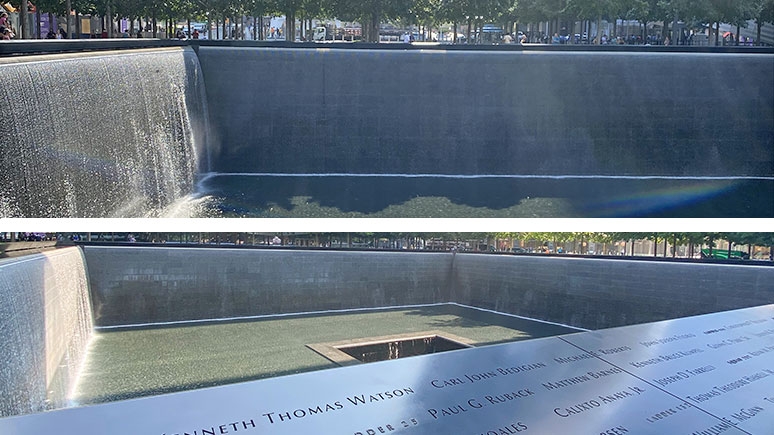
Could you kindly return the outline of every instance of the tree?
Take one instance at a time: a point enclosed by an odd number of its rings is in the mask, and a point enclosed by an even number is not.
[[[597,25],[597,35],[595,39],[595,44],[601,44],[602,30],[601,22],[603,18],[614,16],[616,11],[620,9],[618,0],[567,0],[567,5],[566,10],[576,16],[583,19],[596,19]]]
[[[363,36],[365,41],[372,42],[378,42],[380,23],[385,20],[398,19],[406,16],[406,11],[410,10],[413,4],[413,0],[331,0],[331,5],[330,9],[334,16],[346,21],[356,21],[360,22],[363,28]]]
[[[761,45],[761,28],[764,22],[774,23],[774,0],[757,0],[753,2],[753,17],[756,22],[756,45]]]

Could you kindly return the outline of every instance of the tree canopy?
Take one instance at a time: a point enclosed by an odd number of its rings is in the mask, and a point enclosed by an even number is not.
[[[208,16],[230,17],[253,14],[302,16],[307,19],[336,19],[358,22],[364,25],[395,20],[413,24],[461,23],[476,16],[486,22],[500,23],[511,22],[532,23],[562,19],[568,21],[605,19],[634,19],[642,21],[671,20],[676,16],[691,23],[706,24],[717,22],[745,25],[747,19],[774,23],[774,0],[618,0],[317,0],[162,0],[72,0],[72,8],[81,13],[104,14],[109,3],[113,14],[129,18],[154,15],[161,19],[203,19]],[[66,11],[65,0],[42,0],[36,3],[42,11],[62,14]]]

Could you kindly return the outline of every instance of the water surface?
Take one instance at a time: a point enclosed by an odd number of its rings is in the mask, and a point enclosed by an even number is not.
[[[209,212],[227,217],[282,218],[522,218],[549,217],[574,218],[595,217],[690,217],[721,218],[774,217],[774,178],[574,177],[500,176],[369,175],[210,174],[200,182],[200,189],[212,202]]]

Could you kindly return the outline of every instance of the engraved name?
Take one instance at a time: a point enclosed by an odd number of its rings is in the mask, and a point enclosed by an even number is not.
[[[430,381],[431,386],[438,388],[444,388],[473,383],[498,377],[512,375],[538,369],[545,368],[545,364],[540,362],[507,367],[498,367],[494,370],[465,374],[464,375],[445,379],[434,379]]]

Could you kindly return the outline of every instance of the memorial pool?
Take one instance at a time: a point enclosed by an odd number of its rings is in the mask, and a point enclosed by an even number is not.
[[[9,418],[0,420],[0,430],[11,435],[63,431],[85,435],[151,433],[211,435],[239,432],[277,434],[303,434],[307,433],[368,435],[393,432],[436,435],[455,433],[498,435],[528,433],[624,434],[629,433],[768,434],[774,422],[774,376],[769,357],[774,348],[774,304],[659,322],[510,343],[268,379],[146,398]]]
[[[0,354],[8,358],[0,368],[0,415],[31,414],[79,403],[95,403],[220,385],[310,371],[348,363],[327,350],[363,343],[412,337],[441,336],[476,348],[444,352],[438,355],[469,352],[512,341],[538,341],[574,330],[561,325],[594,330],[763,304],[771,301],[772,267],[761,265],[713,264],[539,256],[487,255],[441,252],[368,251],[232,248],[128,244],[113,246],[89,244],[0,261]]]
[[[200,192],[190,202],[201,204],[192,212],[209,216],[273,218],[309,218],[313,217],[344,218],[448,218],[618,217],[660,217],[677,218],[698,216],[734,218],[774,216],[774,192],[774,178],[627,177],[531,176],[468,176],[351,174],[341,175],[219,174],[208,174],[198,185]]]
[[[285,316],[266,316],[260,319],[235,321],[185,322],[173,325],[159,325],[136,328],[102,328],[96,331],[86,353],[83,367],[70,399],[74,403],[83,405],[193,389],[332,368],[340,366],[306,346],[311,344],[435,331],[466,338],[474,347],[530,339],[579,331],[575,328],[457,306],[436,305],[410,308]]]
[[[774,73],[774,52],[766,48],[606,47],[501,46],[478,49],[462,46],[272,44],[243,41],[148,42],[153,48],[69,53],[82,44],[60,41],[11,44],[7,50],[20,56],[0,57],[7,86],[0,87],[0,100],[10,110],[11,128],[0,130],[0,151],[11,163],[0,174],[0,217],[157,217],[162,216],[337,217],[774,217],[774,93],[770,79]],[[89,47],[119,48],[121,42],[89,42]],[[132,77],[145,77],[137,90]]]

